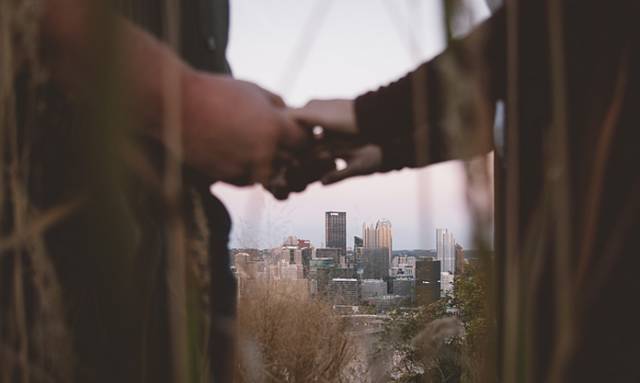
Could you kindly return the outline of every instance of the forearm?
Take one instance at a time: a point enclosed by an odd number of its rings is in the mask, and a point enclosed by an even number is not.
[[[456,158],[466,158],[485,153],[492,149],[493,108],[496,101],[504,96],[504,43],[504,10],[501,10],[463,39],[457,42],[436,58],[422,65],[415,71],[387,86],[356,98],[355,107],[358,130],[368,141],[381,145],[384,149],[385,167],[421,166]]]
[[[113,71],[114,77],[126,98],[124,105],[148,132],[155,135],[162,125],[163,110],[166,94],[163,80],[168,72],[178,76],[179,85],[187,82],[196,73],[178,57],[168,46],[146,32],[115,14],[108,7],[100,7],[99,2],[80,0],[47,0],[42,26],[42,30],[47,56],[53,79],[69,92],[82,95],[86,92],[90,92],[96,81],[108,71]]]

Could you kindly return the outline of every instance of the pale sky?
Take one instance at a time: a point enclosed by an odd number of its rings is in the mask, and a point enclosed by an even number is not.
[[[291,106],[301,106],[312,98],[353,97],[398,78],[444,49],[444,40],[440,0],[231,0],[231,28],[229,58],[236,77],[254,82],[281,95]],[[239,188],[217,183],[212,190],[225,203],[234,221],[230,247],[271,247],[280,245],[285,237],[291,235],[310,240],[317,248],[324,244],[324,212],[330,210],[347,211],[347,244],[352,247],[354,234],[360,236],[363,222],[372,223],[383,217],[392,221],[394,249],[435,248],[435,227],[449,228],[464,247],[470,248],[469,219],[464,194],[464,180],[460,163],[450,162],[418,170],[409,170],[352,179],[327,187],[315,184],[284,202],[278,202],[260,187]],[[488,16],[488,11],[482,0],[468,0],[474,23]]]

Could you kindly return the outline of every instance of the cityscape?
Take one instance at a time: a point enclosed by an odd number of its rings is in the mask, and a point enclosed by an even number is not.
[[[310,241],[291,235],[284,240],[281,246],[270,249],[232,249],[232,269],[236,277],[239,297],[249,293],[253,282],[267,282],[273,284],[285,284],[312,299],[320,299],[331,304],[335,311],[344,314],[383,314],[394,309],[426,306],[437,301],[442,297],[453,294],[454,277],[464,271],[465,266],[477,259],[473,251],[463,249],[451,231],[445,228],[435,229],[436,249],[422,250],[393,250],[393,225],[388,219],[380,219],[373,223],[362,223],[362,234],[348,239],[346,233],[348,215],[342,211],[327,211],[324,216],[325,230],[324,247],[316,247]]]

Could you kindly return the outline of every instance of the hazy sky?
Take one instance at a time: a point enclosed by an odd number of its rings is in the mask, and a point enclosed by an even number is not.
[[[352,97],[394,80],[444,49],[440,0],[232,0],[229,58],[236,77],[255,82],[281,95],[290,105],[299,106],[313,98]],[[347,211],[348,246],[352,246],[352,235],[361,235],[362,223],[387,218],[392,222],[394,249],[435,248],[435,227],[448,227],[463,246],[469,247],[468,217],[464,194],[464,180],[459,163],[451,162],[419,170],[409,170],[352,179],[327,187],[315,184],[284,202],[278,202],[259,187],[237,188],[220,184],[213,187],[214,193],[224,201],[233,218],[231,247],[277,247],[288,234],[311,240],[315,246],[322,246],[324,241],[324,212],[328,210]],[[469,1],[475,22],[489,13],[481,0]]]

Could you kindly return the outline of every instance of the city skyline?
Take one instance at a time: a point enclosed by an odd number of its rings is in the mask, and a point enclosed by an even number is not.
[[[297,221],[295,212],[280,211],[275,219],[271,219],[266,212],[261,219],[267,222],[256,223],[257,219],[253,219],[246,213],[234,217],[232,235],[230,241],[230,248],[271,248],[279,246],[290,236],[310,240],[315,247],[326,247],[326,232],[325,213],[329,211],[337,211],[346,212],[347,219],[346,228],[347,248],[353,248],[353,236],[363,237],[363,225],[376,222],[383,219],[393,222],[393,250],[437,249],[434,233],[436,229],[444,227],[455,233],[457,243],[461,244],[465,248],[473,248],[473,240],[467,224],[461,224],[459,219],[444,219],[436,221],[434,217],[423,217],[426,223],[424,227],[412,224],[400,218],[400,222],[396,224],[395,215],[387,209],[384,213],[377,214],[373,211],[366,212],[361,209],[341,209],[333,208],[325,209],[320,206],[313,206],[314,215],[306,215],[303,221]],[[262,198],[260,203],[271,206],[263,208],[268,212],[271,208],[274,201]],[[465,210],[462,214],[465,222],[467,218]],[[333,206],[344,206],[344,204],[334,204]],[[255,207],[246,209],[256,211]]]
[[[345,228],[349,223],[346,212],[332,211],[325,211],[324,216],[323,240],[318,242],[290,233],[285,236],[279,241],[275,238],[276,244],[265,247],[253,246],[229,246],[233,249],[273,249],[284,247],[299,246],[303,242],[304,246],[319,249],[340,249],[354,251],[357,246],[353,246],[356,239],[361,242],[361,247],[371,249],[387,248],[389,252],[389,264],[393,257],[393,252],[400,251],[423,250],[433,250],[436,259],[442,261],[443,265],[451,263],[451,266],[443,267],[453,273],[457,260],[456,249],[459,245],[462,250],[464,246],[459,242],[450,229],[441,227],[435,228],[435,237],[434,246],[430,248],[393,248],[393,240],[395,233],[392,229],[393,225],[389,219],[383,218],[377,219],[375,224],[362,223],[361,232],[353,236],[353,242],[349,242],[349,236]],[[334,240],[329,240],[330,236]]]

